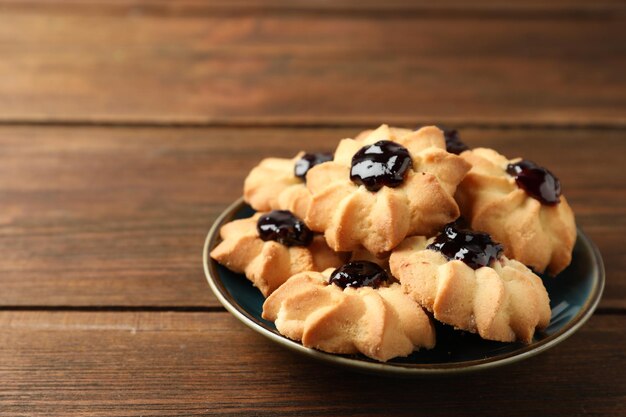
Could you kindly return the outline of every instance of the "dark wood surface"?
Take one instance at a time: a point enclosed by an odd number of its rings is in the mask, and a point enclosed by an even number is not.
[[[626,29],[626,7],[622,1],[456,1],[262,1],[138,0],[90,1],[0,0],[0,393],[0,416],[99,415],[103,416],[274,415],[403,415],[626,416],[626,256],[623,249],[626,226]],[[458,126],[468,145],[494,147],[510,156],[522,155],[550,167],[560,178],[579,225],[601,249],[607,272],[606,290],[596,315],[571,338],[537,357],[492,371],[449,378],[403,380],[361,375],[305,359],[276,345],[237,322],[211,294],[201,268],[203,238],[217,215],[241,194],[243,177],[263,156],[291,156],[301,149],[332,149],[337,139],[384,122],[413,126],[431,122]]]
[[[5,4],[0,17],[0,46],[4,58],[0,64],[0,120],[26,122],[43,121],[86,121],[140,123],[287,123],[294,124],[379,123],[381,119],[394,123],[437,122],[480,124],[495,123],[600,125],[625,126],[626,90],[622,71],[626,64],[626,37],[623,14],[607,5],[604,13],[557,14],[492,12],[488,15],[439,12],[425,14],[398,6],[393,14],[339,12],[328,6],[323,13],[274,6],[275,13],[234,5],[178,13],[153,7],[164,2],[118,2],[118,9],[73,1],[64,7]]]
[[[341,416],[362,415],[495,416],[619,416],[625,412],[623,364],[626,360],[624,353],[626,317],[619,315],[598,315],[565,343],[546,353],[504,368],[452,378],[433,378],[412,380],[363,375],[311,361],[276,345],[250,330],[227,313],[63,312],[2,312],[0,322],[4,329],[0,334],[0,376],[3,382],[0,394],[0,410],[7,415],[95,415],[118,416],[239,415],[274,416],[279,414]]]
[[[357,128],[137,128],[12,126],[0,128],[0,197],[3,202],[3,232],[0,238],[0,264],[1,306],[21,305],[74,306],[219,306],[218,302],[207,289],[200,260],[204,239],[212,222],[222,210],[241,195],[243,180],[250,169],[263,157],[274,155],[291,157],[301,150],[332,150],[338,138],[355,135]],[[473,146],[493,146],[511,157],[523,155],[552,168],[562,181],[564,192],[576,212],[578,224],[590,235],[602,251],[608,272],[607,289],[600,307],[626,309],[626,258],[620,244],[626,234],[626,193],[616,191],[623,187],[623,158],[626,145],[622,130],[560,129],[469,129],[462,129],[462,136]]]

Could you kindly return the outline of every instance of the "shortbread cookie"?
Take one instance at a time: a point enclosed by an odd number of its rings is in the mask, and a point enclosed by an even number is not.
[[[401,137],[411,133],[412,131],[411,129],[401,128],[391,126],[387,126],[389,130],[394,137]],[[369,129],[360,132],[355,136],[354,140],[359,141],[363,141],[375,131],[374,129]]]
[[[381,256],[377,256],[373,254],[363,247],[359,247],[351,252],[350,257],[350,261],[367,261],[372,262],[378,265],[384,269],[389,270],[389,252]]]
[[[306,224],[316,231],[323,232],[330,247],[337,251],[350,251],[362,245],[369,251],[377,255],[391,250],[407,236],[418,234],[423,235],[433,235],[445,225],[459,216],[459,209],[453,197],[457,186],[471,166],[458,156],[446,152],[443,132],[435,127],[425,127],[415,131],[395,130],[384,125],[358,140],[345,139],[340,142],[332,161],[313,167],[307,175],[307,186],[313,196],[306,217]]]
[[[548,295],[540,278],[524,265],[501,254],[502,246],[494,242],[487,234],[460,230],[453,225],[447,225],[443,234],[429,240],[423,237],[409,237],[393,251],[390,258],[390,270],[400,281],[403,289],[406,293],[434,315],[435,319],[463,330],[476,333],[485,339],[507,342],[518,341],[530,344],[536,329],[543,329],[549,324],[551,315]]]
[[[386,272],[375,264],[363,261],[349,263],[337,270],[329,269],[323,272],[303,272],[292,277],[266,300],[263,307],[263,318],[274,321],[279,332],[291,339],[301,341],[304,346],[332,353],[347,354],[361,353],[376,360],[385,361],[398,356],[406,356],[420,348],[432,348],[435,344],[434,328],[428,316],[420,306],[403,292],[398,283],[389,284]]]
[[[462,142],[456,129],[447,129],[443,129],[446,145],[446,150],[451,153],[458,155],[465,151],[471,149],[463,142]]]
[[[554,276],[569,265],[576,238],[576,227],[573,213],[565,197],[561,195],[560,184],[558,180],[551,172],[528,161],[518,159],[510,160],[492,149],[479,148],[464,152],[460,155],[473,166],[458,188],[456,196],[463,215],[470,223],[473,229],[486,231],[503,244],[506,255],[519,261],[540,273],[546,271]]]
[[[307,153],[301,152],[292,159],[280,158],[265,158],[257,166],[253,168],[244,181],[244,200],[257,211],[266,211],[278,209],[291,211],[299,217],[304,218],[310,201],[310,194],[305,185],[306,174],[310,168],[321,163],[332,160],[332,155],[324,153]]]
[[[250,218],[233,221],[222,226],[220,233],[223,241],[211,251],[210,256],[218,262],[235,272],[244,274],[266,297],[293,275],[303,271],[322,271],[342,264],[345,256],[334,252],[327,246],[323,237],[312,233],[303,222],[288,211],[274,211],[266,214],[258,213]]]
[[[456,129],[438,127],[443,131],[446,145],[446,150],[450,153],[457,154],[457,155],[470,148],[463,142],[462,142]],[[412,130],[404,128],[392,127],[390,125],[389,129],[395,137],[399,137],[404,136],[412,132]],[[354,139],[358,141],[364,140],[374,131],[370,129],[371,130],[365,130],[359,133]]]

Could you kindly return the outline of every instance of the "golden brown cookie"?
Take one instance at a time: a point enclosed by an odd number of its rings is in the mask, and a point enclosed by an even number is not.
[[[278,209],[291,211],[299,217],[304,218],[310,201],[310,194],[303,180],[294,175],[294,165],[305,153],[300,151],[293,159],[279,158],[265,158],[257,166],[253,168],[244,181],[244,201],[257,211],[263,212]]]
[[[530,344],[536,329],[543,329],[549,324],[551,315],[548,295],[540,278],[524,265],[503,255],[494,260],[489,265],[474,269],[460,260],[448,260],[440,251],[427,249],[427,245],[434,242],[423,237],[412,237],[407,239],[392,252],[390,259],[390,267],[393,275],[399,279],[403,289],[408,295],[433,314],[435,319],[459,329],[477,333],[484,339],[506,342],[519,341]]]
[[[473,166],[457,189],[456,197],[463,215],[470,223],[472,228],[490,233],[495,239],[503,244],[507,256],[515,259],[540,273],[546,270],[552,275],[556,275],[569,265],[576,238],[576,227],[573,212],[564,196],[560,195],[558,202],[549,204],[531,196],[528,192],[517,184],[515,177],[507,173],[507,167],[520,161],[519,159],[510,160],[493,150],[485,148],[479,148],[463,152],[460,156]],[[550,184],[541,185],[549,188]]]
[[[389,268],[389,253],[387,253],[383,256],[376,256],[363,247],[359,247],[350,252],[350,261],[357,261],[362,260],[371,262],[375,263],[380,266],[387,271]]]
[[[337,254],[328,247],[323,237],[319,235],[314,236],[309,246],[288,246],[271,240],[265,241],[260,238],[257,229],[257,221],[264,214],[258,213],[250,218],[233,221],[222,226],[220,234],[223,241],[211,251],[210,256],[218,262],[234,272],[243,273],[262,293],[266,297],[293,275],[303,271],[321,271],[331,267],[337,267],[343,263],[344,254]]]
[[[401,137],[406,135],[412,132],[412,129],[401,128],[389,126],[389,130],[393,136],[397,137]],[[360,132],[355,136],[354,140],[359,141],[363,141],[375,131],[373,129],[369,129]]]
[[[329,269],[322,273],[314,272],[303,272],[292,277],[266,300],[263,307],[263,318],[274,321],[279,332],[291,339],[301,341],[304,346],[332,353],[347,354],[360,353],[380,361],[385,361],[398,356],[406,356],[420,348],[433,348],[435,343],[434,327],[423,309],[414,301],[404,294],[399,284],[377,287],[344,288],[327,282],[333,270]]]
[[[418,234],[433,235],[444,225],[459,217],[459,209],[453,197],[456,188],[471,166],[458,156],[446,152],[445,139],[441,130],[433,126],[422,128],[416,131],[396,130],[383,125],[366,136],[362,134],[359,140],[343,139],[334,154],[334,160],[314,167],[307,173],[307,186],[313,196],[306,217],[306,223],[315,231],[323,232],[330,247],[337,251],[350,251],[360,246],[375,254],[380,254],[390,251],[407,236]],[[365,186],[351,181],[351,168],[353,156],[358,153],[362,154],[365,150],[364,146],[374,145],[379,141],[392,141],[408,151],[410,167],[404,172],[401,183],[393,187],[384,185],[376,191],[371,191]],[[390,163],[397,162],[390,158]]]

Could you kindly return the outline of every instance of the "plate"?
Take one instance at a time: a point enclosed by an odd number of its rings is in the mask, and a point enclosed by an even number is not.
[[[430,374],[452,374],[482,370],[513,363],[540,353],[558,344],[570,336],[589,319],[599,302],[604,287],[605,275],[601,255],[591,240],[579,228],[571,265],[556,278],[542,277],[551,300],[552,317],[549,326],[544,330],[536,333],[533,342],[528,345],[516,343],[503,343],[484,340],[474,334],[456,331],[445,325],[437,324],[437,344],[434,349],[417,351],[405,358],[398,358],[382,363],[360,355],[340,355],[327,353],[306,347],[281,335],[272,323],[261,318],[264,297],[243,275],[232,272],[209,258],[209,252],[219,241],[219,229],[223,224],[235,219],[250,217],[255,212],[240,199],[224,211],[215,222],[206,239],[203,254],[204,270],[211,288],[224,307],[237,318],[252,329],[285,347],[319,360],[369,373],[411,376]]]

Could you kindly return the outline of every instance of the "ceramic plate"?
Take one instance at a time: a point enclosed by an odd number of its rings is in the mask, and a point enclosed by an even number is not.
[[[213,261],[207,254],[219,241],[219,230],[221,225],[234,219],[249,217],[255,212],[240,199],[227,208],[217,220],[209,232],[205,244],[203,256],[205,274],[214,293],[227,310],[249,327],[281,345],[316,359],[366,372],[399,375],[445,374],[475,371],[516,362],[542,352],[566,339],[585,323],[592,314],[600,300],[604,285],[604,268],[600,254],[591,240],[579,229],[571,265],[556,278],[542,277],[551,300],[552,318],[548,327],[541,332],[536,333],[533,341],[530,345],[486,341],[474,334],[455,331],[444,325],[437,325],[437,344],[435,349],[418,351],[405,358],[397,358],[382,364],[361,355],[341,355],[331,354],[308,348],[281,335],[272,323],[261,318],[264,297],[243,275],[234,273]]]

